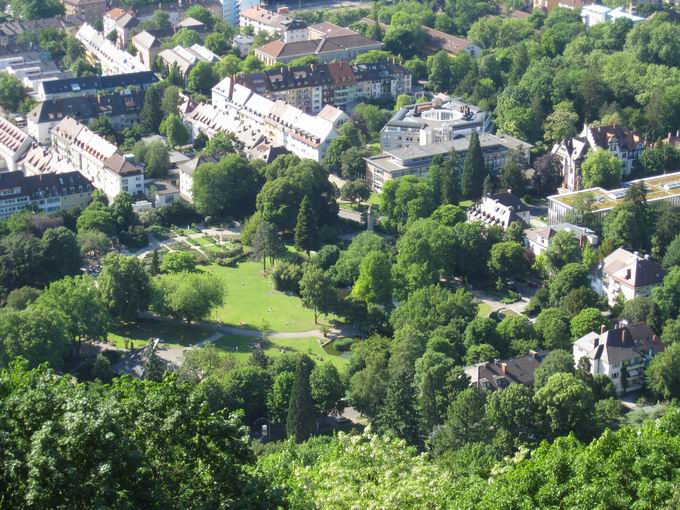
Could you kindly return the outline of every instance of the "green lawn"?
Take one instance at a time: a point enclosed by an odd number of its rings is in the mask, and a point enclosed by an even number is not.
[[[381,197],[380,193],[372,192],[368,200],[368,203],[371,204],[380,206],[381,204]]]
[[[141,319],[135,322],[125,323],[119,323],[114,326],[108,336],[108,340],[114,345],[123,348],[124,346],[124,337],[132,340],[135,348],[143,346],[153,337],[158,337],[162,339],[165,345],[174,346],[187,346],[192,345],[213,335],[210,331],[192,324],[178,324],[148,319]]]
[[[193,238],[192,241],[195,241],[198,245],[203,246],[215,244],[215,240],[211,237],[207,236],[202,236],[204,237]]]
[[[313,312],[303,307],[300,300],[297,296],[288,296],[273,289],[270,279],[262,275],[262,264],[258,262],[241,262],[237,268],[222,267],[214,264],[201,269],[209,272],[222,279],[227,289],[225,304],[213,313],[212,319],[220,321],[228,325],[239,326],[242,322],[249,328],[262,329],[265,320],[269,329],[276,331],[306,331],[319,329],[323,325],[328,325],[328,321],[333,317],[320,316],[319,320],[320,324],[315,324]]]
[[[201,248],[205,251],[216,253],[221,253],[224,251],[223,250],[220,246],[216,245],[212,245],[204,246]]]
[[[467,208],[471,207],[474,203],[474,201],[472,200],[463,200],[459,202],[459,206],[462,208]]]
[[[491,305],[487,304],[488,303],[481,302],[480,304],[479,302],[478,316],[481,317],[488,317],[492,309]]]
[[[213,344],[218,348],[233,355],[240,361],[246,361],[250,353],[255,349],[254,345],[259,342],[264,346],[264,352],[270,356],[277,356],[281,354],[281,350],[284,348],[288,351],[294,351],[304,353],[309,355],[316,361],[330,361],[339,369],[343,369],[347,363],[348,358],[330,354],[325,351],[319,343],[320,339],[315,337],[288,339],[271,339],[266,341],[251,337],[239,335],[229,335],[219,339]]]

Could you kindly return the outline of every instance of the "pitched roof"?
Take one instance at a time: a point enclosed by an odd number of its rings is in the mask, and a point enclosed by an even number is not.
[[[466,374],[470,379],[470,385],[479,389],[493,390],[503,389],[514,383],[528,386],[532,386],[534,381],[534,372],[549,353],[549,351],[530,351],[528,355],[502,360],[497,360],[487,363],[481,363],[464,368]]]
[[[63,173],[49,173],[31,176],[26,176],[20,171],[0,173],[0,189],[11,189],[20,188],[19,192],[12,195],[6,195],[2,198],[9,198],[12,196],[28,196],[32,199],[44,198],[54,196],[61,196],[78,193],[89,192],[93,190],[92,184],[79,172],[75,171]]]
[[[28,121],[38,124],[57,121],[68,116],[80,121],[87,121],[100,115],[115,116],[140,112],[145,94],[139,90],[125,94],[113,94],[98,96],[72,97],[65,97],[48,100],[41,102],[27,115]]]
[[[657,284],[661,282],[663,278],[664,272],[660,264],[652,260],[646,254],[643,258],[636,253],[631,253],[623,248],[619,248],[606,257],[602,263],[602,272],[620,283],[634,288]]]
[[[621,126],[616,124],[601,126],[587,126],[586,129],[597,146],[606,150],[614,139],[623,148],[629,150],[635,150],[640,143],[644,143],[644,139],[640,133]]]
[[[22,130],[5,119],[0,116],[0,145],[8,152],[16,154],[30,137]]]
[[[132,39],[134,46],[149,49],[153,47],[160,47],[160,40],[155,36],[151,33],[147,31],[142,31],[134,36]]]
[[[272,58],[280,58],[295,57],[307,55],[320,55],[326,53],[331,53],[339,51],[375,47],[380,47],[382,43],[367,38],[360,34],[352,33],[354,34],[322,39],[317,39],[287,43],[279,40],[271,41],[255,50]]]
[[[141,72],[128,73],[116,75],[83,77],[46,81],[40,83],[46,95],[89,92],[106,91],[113,90],[117,88],[126,88],[132,86],[137,86],[144,87],[154,83],[158,82],[158,78],[154,72],[150,71],[139,71]]]
[[[622,323],[611,329],[600,333],[592,332],[576,340],[575,344],[586,352],[587,357],[593,360],[598,359],[610,364],[632,359],[643,356],[647,353],[661,353],[665,348],[663,343],[645,322],[640,322],[630,325]]]
[[[330,38],[341,36],[352,35],[356,33],[350,29],[344,28],[330,22],[325,21],[309,26],[310,31],[318,32],[319,34],[323,34],[323,37]]]

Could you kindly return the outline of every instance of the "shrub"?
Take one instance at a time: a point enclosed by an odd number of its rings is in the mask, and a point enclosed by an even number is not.
[[[341,352],[348,352],[355,340],[351,338],[341,338],[343,339],[338,339],[333,342],[333,345],[336,351]]]
[[[148,236],[145,230],[140,226],[136,226],[127,231],[120,232],[118,236],[122,244],[126,246],[129,249],[139,249],[144,247],[148,245]]]
[[[278,261],[271,273],[272,282],[277,290],[284,292],[290,292],[299,293],[299,283],[303,273],[302,267],[301,265],[285,261]]]

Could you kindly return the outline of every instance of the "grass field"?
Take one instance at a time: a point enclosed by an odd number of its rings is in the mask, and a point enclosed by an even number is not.
[[[472,200],[461,200],[458,205],[462,208],[467,208],[471,207],[474,203],[474,201]]]
[[[136,349],[144,345],[153,337],[160,337],[166,346],[187,346],[192,345],[213,335],[210,331],[191,324],[178,324],[147,319],[141,319],[133,323],[119,323],[114,326],[108,336],[109,342],[118,347],[124,348],[124,337],[132,340]]]
[[[233,355],[238,361],[246,361],[251,353],[255,349],[254,345],[259,342],[263,345],[265,353],[270,356],[278,356],[284,348],[288,351],[293,351],[307,354],[316,361],[330,361],[339,369],[343,369],[347,363],[348,358],[330,354],[325,351],[319,343],[320,339],[315,337],[288,339],[272,339],[265,341],[256,338],[238,335],[229,335],[219,339],[213,344],[218,348]]]
[[[198,245],[202,246],[211,245],[215,243],[215,241],[212,237],[206,236],[202,236],[204,237],[192,238],[191,240],[196,242]]]
[[[227,287],[227,293],[225,299],[225,304],[214,312],[211,318],[232,326],[239,326],[242,321],[249,328],[262,330],[266,321],[268,329],[275,331],[292,332],[315,330],[328,323],[332,317],[320,316],[319,324],[315,324],[313,312],[303,307],[300,300],[297,296],[289,296],[273,289],[270,279],[262,275],[262,264],[258,262],[243,262],[236,268],[231,268],[212,265],[203,268],[221,279]]]
[[[491,305],[481,302],[480,304],[479,302],[478,316],[481,317],[488,317],[492,309]]]

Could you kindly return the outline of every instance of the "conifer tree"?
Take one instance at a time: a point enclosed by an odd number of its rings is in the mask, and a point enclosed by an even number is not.
[[[314,429],[315,420],[314,403],[311,395],[310,380],[310,375],[313,368],[313,362],[308,356],[302,355],[299,360],[296,369],[295,379],[293,383],[289,403],[286,424],[286,429],[288,436],[294,438],[297,443],[307,440],[311,435]]]
[[[315,215],[309,197],[305,196],[301,203],[297,218],[294,235],[294,240],[296,248],[306,252],[309,257],[310,250],[317,248],[318,242],[318,228]]]
[[[151,275],[156,275],[160,273],[160,267],[159,254],[157,249],[153,251],[153,252],[151,261],[149,271]]]
[[[469,145],[463,167],[461,187],[463,195],[469,198],[475,199],[481,197],[483,192],[483,184],[487,174],[482,154],[478,132],[473,132],[471,136]]]
[[[157,133],[163,117],[161,106],[161,99],[159,94],[155,87],[150,87],[145,91],[144,103],[141,110],[140,115],[141,124],[147,132]]]

